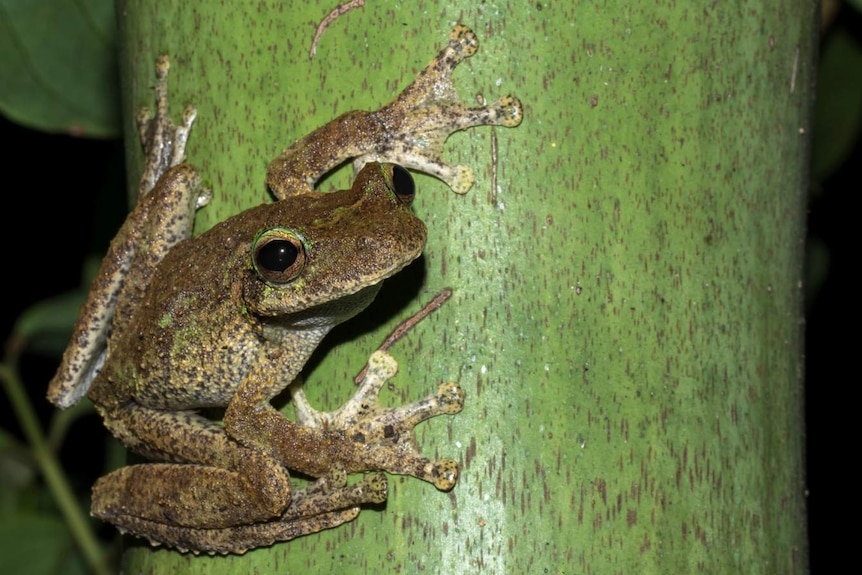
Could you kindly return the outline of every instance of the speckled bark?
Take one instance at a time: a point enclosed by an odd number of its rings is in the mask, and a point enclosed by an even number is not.
[[[449,139],[446,156],[477,169],[476,187],[459,197],[431,178],[417,177],[416,211],[430,231],[425,258],[384,287],[376,305],[334,334],[311,366],[306,391],[314,407],[334,409],[351,395],[355,373],[390,328],[447,285],[455,290],[451,300],[391,350],[400,366],[390,405],[424,397],[442,380],[458,379],[468,394],[463,413],[420,425],[417,436],[427,454],[461,457],[461,482],[447,495],[416,479],[392,477],[386,509],[367,509],[350,525],[237,557],[200,558],[136,545],[127,550],[123,568],[130,573],[336,572],[519,573],[802,573],[806,568],[802,463],[800,281],[815,6],[802,0],[695,3],[446,3],[369,2],[334,21],[320,38],[314,59],[307,58],[317,23],[339,2],[296,7],[286,2],[120,2],[126,110],[151,102],[152,63],[159,52],[171,53],[175,114],[187,100],[198,106],[198,119],[186,152],[216,196],[198,216],[198,229],[266,199],[266,164],[297,137],[352,108],[373,109],[391,100],[433,56],[458,20],[478,33],[480,50],[453,75],[464,98],[518,95],[525,104],[525,121],[517,130],[483,128]],[[351,179],[345,170],[324,183],[344,186]]]

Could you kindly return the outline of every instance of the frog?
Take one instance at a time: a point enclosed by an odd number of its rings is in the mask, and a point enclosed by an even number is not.
[[[473,169],[443,162],[443,144],[451,133],[478,126],[518,126],[523,116],[523,104],[513,95],[483,106],[468,107],[459,100],[451,81],[452,70],[478,49],[476,34],[459,24],[436,56],[392,102],[375,111],[350,111],[294,142],[271,161],[265,179],[276,200],[250,208],[193,237],[194,212],[210,203],[214,192],[203,186],[200,172],[185,159],[185,147],[198,112],[189,105],[176,125],[170,117],[168,101],[169,57],[161,56],[156,63],[155,111],[142,110],[137,123],[146,154],[138,200],[105,255],[46,397],[62,409],[87,396],[114,437],[149,461],[121,467],[98,479],[92,490],[91,513],[126,533],[188,553],[236,554],[335,527],[355,519],[362,508],[387,501],[389,473],[414,476],[445,492],[455,486],[461,469],[453,458],[428,458],[419,450],[412,429],[429,418],[461,412],[467,395],[457,382],[445,382],[422,400],[395,407],[382,407],[377,395],[399,366],[388,352],[375,351],[356,393],[334,412],[316,411],[303,394],[300,375],[311,355],[333,327],[356,316],[372,302],[384,281],[418,259],[426,242],[426,224],[411,210],[416,188],[409,170],[430,173],[461,194],[473,186]],[[356,175],[349,189],[325,192],[316,188],[321,178],[338,165],[351,160]],[[271,401],[287,389],[296,409],[293,420],[275,408]],[[291,475],[308,480],[297,488]]]

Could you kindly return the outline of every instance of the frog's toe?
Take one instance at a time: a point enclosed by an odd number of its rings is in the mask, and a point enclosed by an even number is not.
[[[469,191],[475,180],[474,170],[467,166],[459,165],[450,168],[441,174],[441,178],[455,193],[463,195]]]
[[[381,381],[380,385],[387,380],[393,378],[397,372],[398,368],[396,360],[387,352],[380,350],[373,352],[369,359],[368,364],[369,371],[375,374]]]
[[[478,49],[478,37],[470,28],[464,25],[457,25],[451,32],[449,40],[449,46],[454,52],[456,64],[464,59],[469,57],[476,53]]]
[[[147,147],[150,128],[155,117],[155,114],[152,109],[146,106],[142,106],[139,110],[136,116],[136,123],[138,128],[138,132],[141,144],[145,149]]]
[[[388,461],[379,459],[378,463],[387,471],[394,474],[411,476],[432,484],[441,491],[449,491],[456,485],[460,472],[459,464],[455,460],[447,458],[437,460],[425,458],[414,449],[399,450],[389,455],[393,458]]]
[[[436,397],[436,401],[440,414],[446,414],[450,415],[458,413],[462,410],[466,399],[466,393],[457,382],[447,382],[439,386]]]
[[[330,424],[335,414],[333,414],[317,410],[311,406],[304,393],[302,379],[297,377],[297,380],[291,383],[288,388],[295,411],[297,422],[301,425],[308,427],[320,429]]]
[[[167,55],[160,55],[155,64],[156,83],[154,87],[156,100],[156,107],[154,111],[143,107],[136,118],[141,140],[146,156],[146,161],[139,185],[139,193],[141,197],[153,190],[157,182],[169,169],[182,163],[185,158],[185,150],[190,131],[197,115],[196,107],[189,105],[185,107],[181,121],[178,125],[173,122],[169,113],[168,75],[170,68],[170,61]]]
[[[499,119],[499,125],[506,127],[515,127],[519,125],[523,118],[523,106],[520,100],[516,96],[509,95],[500,99],[495,105],[497,116]]]
[[[163,81],[167,76],[169,72],[170,66],[170,57],[166,54],[162,54],[157,57],[155,65],[155,72],[157,81]]]
[[[430,482],[434,484],[436,488],[442,491],[448,491],[452,489],[457,482],[459,475],[459,466],[457,462],[451,459],[443,459],[431,462],[427,476]]]
[[[186,129],[190,128],[196,118],[197,114],[197,108],[193,105],[189,104],[184,107],[182,118],[182,124]]]
[[[364,491],[367,496],[366,501],[370,503],[381,503],[385,502],[388,496],[388,481],[384,473],[375,473],[363,479]]]
[[[360,481],[349,485],[340,486],[328,485],[322,488],[323,483],[318,481],[310,486],[294,492],[290,505],[282,515],[281,520],[290,520],[321,515],[333,511],[353,508],[367,504],[375,504],[385,502],[388,496],[388,481],[385,474],[380,471],[363,477]]]
[[[199,209],[209,204],[213,197],[213,190],[210,188],[204,188],[200,188],[200,189],[195,202],[195,209]]]
[[[347,484],[347,479],[348,475],[346,470],[343,465],[335,464],[326,474],[318,479],[303,490],[304,494],[323,493],[329,493],[344,488]]]
[[[192,105],[187,105],[184,109],[180,125],[176,126],[174,129],[173,148],[169,164],[171,167],[183,162],[185,158],[185,150],[191,128],[197,116],[197,109]]]

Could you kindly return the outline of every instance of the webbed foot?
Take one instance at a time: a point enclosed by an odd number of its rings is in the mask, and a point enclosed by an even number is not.
[[[181,121],[178,125],[173,122],[169,112],[168,75],[170,67],[170,61],[168,55],[160,55],[155,63],[156,81],[154,86],[156,102],[155,113],[147,107],[142,107],[137,115],[136,120],[142,146],[146,155],[146,160],[139,187],[139,198],[153,189],[161,176],[171,168],[183,162],[185,158],[185,149],[191,129],[196,117],[197,111],[193,105],[187,105],[184,109]],[[209,191],[202,190],[200,196],[197,200],[196,207],[201,207],[209,201]]]
[[[290,390],[293,398],[299,423],[306,426],[341,431],[349,441],[362,444],[366,447],[357,451],[362,453],[363,461],[346,464],[348,471],[383,470],[395,474],[410,475],[434,484],[439,490],[449,490],[456,484],[459,473],[458,463],[451,459],[434,460],[423,456],[417,446],[412,429],[419,423],[437,415],[459,413],[464,405],[465,393],[457,383],[443,383],[435,393],[419,401],[398,407],[388,408],[380,406],[378,399],[380,388],[397,373],[397,362],[388,354],[378,350],[370,358],[368,368],[357,392],[340,408],[332,412],[320,412],[310,406],[301,388],[292,386]]]
[[[389,161],[432,175],[443,181],[456,193],[464,194],[472,187],[475,176],[472,168],[461,165],[450,165],[442,160],[443,145],[452,133],[477,126],[490,126],[517,127],[523,119],[523,105],[517,97],[509,94],[490,104],[471,108],[460,101],[451,79],[451,74],[460,63],[477,52],[479,43],[476,35],[468,26],[458,25],[452,30],[447,44],[395,101],[380,110],[378,114],[390,130],[401,131],[393,139],[392,148],[373,156],[362,156],[353,162],[356,170],[369,161]]]

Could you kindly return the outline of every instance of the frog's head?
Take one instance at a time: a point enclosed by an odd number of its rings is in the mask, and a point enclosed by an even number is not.
[[[407,170],[392,164],[369,163],[359,172],[351,189],[328,193],[306,194],[287,198],[262,207],[260,226],[250,248],[251,268],[242,289],[247,310],[260,317],[270,318],[295,326],[331,327],[357,314],[374,299],[383,280],[398,272],[421,254],[426,238],[425,225],[410,209],[415,190],[413,180]]]

